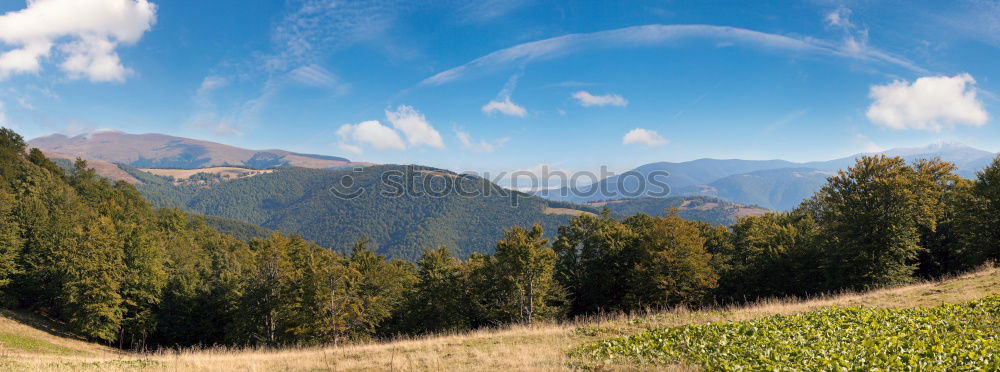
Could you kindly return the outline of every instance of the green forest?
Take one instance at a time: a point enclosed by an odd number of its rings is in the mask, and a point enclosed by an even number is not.
[[[269,174],[203,185],[193,182],[175,183],[173,179],[155,175],[124,165],[118,166],[144,183],[136,187],[154,207],[179,209],[193,213],[224,218],[287,233],[299,234],[310,241],[345,254],[358,239],[365,237],[376,251],[389,257],[415,261],[421,257],[423,247],[449,246],[460,258],[467,258],[473,253],[493,253],[492,245],[511,226],[543,225],[547,238],[554,239],[558,226],[569,224],[570,216],[545,213],[546,208],[563,208],[598,214],[600,209],[578,204],[545,200],[539,197],[503,189],[486,179],[475,177],[458,178],[454,173],[434,168],[392,165],[365,167],[362,171],[295,168],[280,168]],[[680,209],[678,213],[685,219],[727,224],[734,222],[734,204],[710,197],[691,196],[656,199],[646,198],[616,202],[608,205],[615,217],[644,213],[658,215],[684,204],[701,205],[713,203],[717,207]],[[387,185],[381,177],[392,172],[413,174],[409,195],[401,197],[384,196],[382,192],[399,185]],[[490,190],[490,195],[464,196],[454,192],[439,196],[421,195],[424,189],[444,190],[447,182],[461,183],[462,190]],[[356,199],[337,198],[330,190],[338,187],[343,176],[351,176],[353,190],[365,190]],[[227,227],[237,228],[231,223],[224,225],[212,225],[228,233]]]
[[[325,247],[348,243],[351,249],[332,251],[308,240],[313,233],[290,235],[255,229],[235,221],[206,219],[172,208],[154,208],[133,185],[101,179],[80,159],[67,171],[27,145],[18,133],[0,128],[0,301],[4,307],[29,310],[63,324],[78,335],[123,348],[144,350],[189,346],[263,346],[340,344],[392,337],[499,326],[507,324],[558,321],[595,313],[744,302],[767,297],[800,296],[890,286],[963,272],[1000,257],[1000,158],[969,181],[956,175],[952,164],[933,159],[908,163],[900,158],[877,156],[859,158],[855,165],[829,178],[823,189],[792,212],[742,218],[730,226],[685,220],[675,213],[658,216],[640,214],[618,219],[611,211],[575,217],[560,226],[511,218],[495,210],[483,209],[481,214],[442,214],[438,219],[466,218],[455,222],[471,229],[497,219],[509,225],[488,247],[471,247],[483,237],[462,237],[459,231],[449,231],[453,245],[412,238],[404,231],[420,227],[404,223],[420,213],[406,197],[386,209],[360,210],[357,215],[312,218],[343,218],[339,241],[317,241]],[[191,193],[179,201],[204,208],[229,208],[221,216],[280,227],[303,222],[269,215],[267,205],[288,201],[265,195],[281,195],[323,204],[325,199],[305,197],[325,174],[293,169],[287,172],[301,172],[301,188],[269,189],[267,175],[222,184],[245,198],[227,206],[206,195]],[[395,236],[392,231],[402,231],[399,245],[407,247],[393,256],[415,258],[408,262],[373,249],[375,240]],[[386,234],[369,238],[357,234],[359,224],[377,224]],[[480,203],[458,200],[442,201],[439,208],[485,208]],[[221,233],[211,226],[234,232],[239,237]],[[365,196],[351,201],[364,207]],[[254,179],[253,189],[241,183]]]
[[[561,207],[563,203],[552,202],[522,193],[509,191],[479,177],[463,177],[434,168],[385,165],[365,168],[361,171],[294,168],[280,168],[272,173],[205,186],[194,184],[176,185],[167,179],[124,166],[121,168],[145,182],[137,188],[155,207],[172,207],[195,213],[232,219],[278,231],[296,234],[346,255],[357,240],[365,238],[376,251],[390,257],[415,261],[422,255],[422,247],[450,246],[459,257],[466,257],[497,241],[508,226],[541,224],[547,231],[554,232],[558,226],[568,222],[569,216],[545,214],[546,207]],[[385,174],[408,174],[414,177],[407,186],[410,192],[398,197],[387,197],[382,193],[393,191],[401,185],[382,182]],[[339,198],[330,190],[338,187],[344,176],[352,177],[352,187],[343,191],[364,190],[355,199]],[[449,182],[460,183],[463,190],[481,190],[480,195],[468,197],[453,192],[440,195],[429,195],[429,190],[445,190]]]

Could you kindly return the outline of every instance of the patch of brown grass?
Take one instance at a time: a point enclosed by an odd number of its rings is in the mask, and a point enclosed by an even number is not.
[[[232,179],[256,176],[273,172],[273,170],[257,170],[234,167],[211,167],[213,168],[190,169],[164,169],[148,168],[139,170],[153,174],[166,177],[173,177],[179,180],[185,180],[197,174],[201,173],[216,174],[224,178]]]
[[[558,208],[546,207],[544,211],[545,214],[556,215],[565,215],[572,216],[589,215],[593,216],[596,214],[589,212],[575,209],[567,208]]]

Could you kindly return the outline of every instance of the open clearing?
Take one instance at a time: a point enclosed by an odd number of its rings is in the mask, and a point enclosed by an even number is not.
[[[544,211],[545,214],[556,215],[580,216],[581,215],[594,215],[594,213],[589,212],[575,209],[567,208],[560,208],[546,207]]]
[[[178,180],[185,180],[197,174],[202,173],[217,175],[223,178],[230,179],[244,178],[273,172],[273,170],[256,170],[244,168],[232,167],[211,167],[213,168],[189,169],[159,169],[153,168],[139,169],[145,172],[165,177],[172,177]]]
[[[696,311],[676,310],[643,314],[596,317],[571,323],[513,327],[350,346],[273,350],[230,350],[218,349],[144,354],[128,353],[82,341],[58,332],[57,327],[35,317],[6,311],[0,319],[0,370],[149,370],[194,371],[235,370],[248,371],[301,370],[563,370],[592,365],[590,361],[574,359],[573,352],[583,345],[642,332],[652,328],[725,321],[732,322],[756,319],[772,315],[790,315],[833,306],[861,306],[873,308],[900,308],[925,307],[966,302],[1000,292],[1000,269],[988,268],[958,278],[856,294],[843,294],[804,301],[784,300],[763,301],[749,306]],[[691,370],[690,366],[660,366],[656,368]],[[603,368],[632,368],[636,366],[603,364]]]

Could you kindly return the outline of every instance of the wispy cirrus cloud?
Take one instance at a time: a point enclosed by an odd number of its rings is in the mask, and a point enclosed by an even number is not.
[[[772,50],[825,55],[892,65],[918,72],[927,71],[908,60],[869,46],[858,48],[843,44],[806,37],[790,36],[768,33],[735,27],[708,25],[674,25],[654,24],[587,33],[570,34],[516,45],[487,54],[462,65],[440,72],[423,80],[419,85],[430,86],[445,84],[471,74],[489,72],[502,67],[562,57],[588,50],[670,46],[682,40],[705,40],[713,43],[726,41],[741,45]]]
[[[493,20],[504,16],[527,5],[530,2],[526,0],[481,0],[479,1],[462,1],[459,6],[455,8],[457,14],[462,21],[467,22],[484,22]]]
[[[394,23],[398,13],[407,9],[407,5],[389,0],[336,1],[332,0],[300,0],[288,2],[292,9],[277,21],[271,33],[271,38],[274,45],[274,52],[264,57],[264,66],[273,71],[287,71],[298,66],[316,64],[322,56],[345,47],[359,43],[374,41],[384,42],[387,46],[392,43],[385,36]]]
[[[456,127],[453,130],[460,143],[462,148],[475,152],[486,153],[491,153],[505,144],[511,139],[508,137],[503,137],[493,141],[492,142],[484,140],[474,141],[467,132],[460,128]]]
[[[218,75],[210,75],[205,77],[193,97],[195,111],[187,124],[195,128],[207,130],[216,135],[231,135],[242,136],[255,125],[261,112],[278,93],[282,88],[282,82],[275,80],[267,80],[260,89],[257,95],[242,99],[233,104],[221,108],[216,102],[217,91],[232,84],[230,80]]]

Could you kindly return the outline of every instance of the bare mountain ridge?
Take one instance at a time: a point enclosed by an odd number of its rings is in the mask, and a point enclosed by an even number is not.
[[[339,168],[369,164],[352,162],[346,158],[322,155],[304,154],[281,150],[250,150],[212,142],[159,134],[131,134],[115,131],[100,131],[71,137],[59,134],[37,138],[29,141],[29,145],[55,157],[80,157],[84,159],[126,164],[134,167],[145,168],[165,168],[194,169],[221,166],[233,166],[265,169],[282,166],[291,166],[322,169]]]

